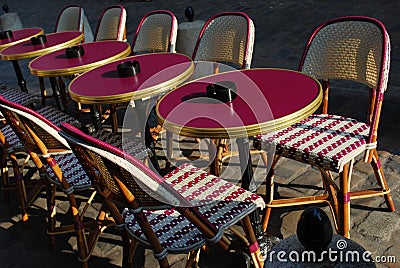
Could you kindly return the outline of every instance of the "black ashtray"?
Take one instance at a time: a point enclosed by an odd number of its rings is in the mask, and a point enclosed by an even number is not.
[[[35,37],[33,37],[30,39],[33,46],[34,45],[38,45],[43,44],[47,42],[46,36],[44,35],[39,35]]]
[[[237,96],[236,91],[236,84],[232,81],[221,81],[213,84],[208,85],[206,88],[206,93],[207,97],[212,98],[213,98],[222,102],[229,102],[233,101],[236,97]]]
[[[65,53],[67,58],[74,58],[81,57],[85,54],[83,46],[77,45],[78,46],[74,46],[67,48],[66,47]]]
[[[123,78],[137,75],[140,71],[140,66],[138,61],[128,61],[118,64],[117,69],[119,77]]]
[[[8,31],[4,31],[0,33],[0,39],[8,39],[12,37],[13,35],[12,31],[10,30],[6,30]]]

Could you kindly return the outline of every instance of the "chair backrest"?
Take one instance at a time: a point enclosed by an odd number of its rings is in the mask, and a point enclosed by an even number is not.
[[[79,5],[68,5],[61,10],[57,19],[57,20],[54,32],[73,31],[79,31],[83,32],[84,30],[84,12],[83,8]]]
[[[325,82],[325,89],[329,88],[328,79],[349,80],[364,84],[371,89],[370,100],[368,111],[368,122],[371,126],[370,138],[370,142],[375,142],[380,112],[383,95],[387,87],[390,64],[390,39],[384,25],[376,19],[362,16],[350,16],[332,19],[326,22],[321,25],[313,32],[306,45],[299,66],[299,70]],[[328,112],[328,102],[327,104],[329,90],[325,90],[323,109],[324,114]]]
[[[10,101],[0,96],[0,109],[7,121],[18,137],[23,145],[29,150],[41,154],[49,154],[47,153],[69,150],[69,146],[66,140],[59,135],[59,127],[45,117],[33,110],[29,108]]]
[[[141,20],[135,33],[134,38],[132,44],[132,53],[137,54],[153,52],[175,52],[175,47],[176,43],[177,33],[178,24],[175,15],[171,12],[167,10],[155,10],[145,15]]]
[[[173,206],[190,206],[187,200],[180,195],[176,190],[161,177],[137,159],[125,151],[110,144],[95,138],[84,133],[77,128],[67,123],[62,123],[60,135],[67,140],[71,148],[85,170],[89,177],[98,182],[113,193],[115,198],[126,202],[130,200],[133,194],[136,206],[140,207]]]
[[[219,62],[227,64],[238,69],[245,69],[250,68],[252,58],[255,34],[255,30],[253,22],[248,15],[242,12],[224,12],[216,15],[209,19],[204,25],[200,33],[193,52],[192,59],[195,61],[206,61]]]
[[[121,5],[112,5],[103,10],[100,16],[94,36],[94,41],[111,40],[126,41],[126,15],[127,17],[126,9]]]

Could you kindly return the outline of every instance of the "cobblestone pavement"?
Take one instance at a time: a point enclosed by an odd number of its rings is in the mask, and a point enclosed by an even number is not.
[[[328,19],[347,15],[364,15],[377,18],[385,24],[390,34],[392,45],[390,81],[384,103],[379,131],[378,150],[388,183],[391,188],[396,208],[400,208],[400,189],[399,185],[400,165],[400,119],[396,116],[400,115],[400,55],[400,24],[398,17],[400,2],[392,1],[346,1],[342,0],[330,1],[317,1],[313,0],[299,1],[211,1],[155,0],[147,2],[126,0],[122,1],[86,1],[82,0],[70,1],[54,0],[21,0],[8,3],[11,12],[17,12],[24,27],[41,27],[48,33],[53,31],[58,13],[67,3],[76,3],[82,5],[93,31],[102,10],[112,4],[123,4],[128,11],[127,26],[127,36],[130,43],[141,16],[154,9],[169,9],[175,13],[179,22],[185,21],[184,12],[186,6],[191,5],[195,11],[195,19],[206,20],[214,14],[224,11],[244,11],[253,19],[256,29],[256,36],[252,67],[272,67],[296,69],[305,43],[312,30],[318,25]],[[76,257],[76,244],[74,238],[66,235],[57,239],[57,250],[49,253],[45,231],[44,195],[40,196],[30,210],[31,216],[30,226],[24,226],[17,211],[16,195],[12,191],[9,205],[0,196],[0,267],[79,267]],[[379,267],[400,267],[400,216],[398,211],[391,213],[387,212],[383,197],[352,201],[351,212],[351,238],[376,256],[396,256],[397,263],[376,264]],[[276,171],[276,180],[281,196],[314,191],[306,185],[314,185],[319,182],[318,170],[287,160],[281,162]],[[90,267],[119,267],[121,263],[121,249],[118,237],[111,232],[107,232],[98,245],[90,261]],[[351,89],[338,86],[332,101],[334,108],[348,114],[361,115],[365,111],[358,109],[368,97],[368,92],[363,92],[356,88]],[[303,208],[295,209],[273,209],[269,230],[274,236],[285,237],[295,234],[297,222]],[[373,173],[365,163],[357,161],[351,187],[359,188],[373,183]],[[0,80],[6,83],[9,87],[17,85],[11,63],[3,61],[0,64]],[[229,258],[219,253],[204,257],[204,267],[236,267],[227,265]],[[26,66],[29,60],[20,61],[29,90],[35,94],[39,94],[37,78],[29,74]],[[172,267],[183,267],[185,258],[181,255],[171,256]],[[148,250],[146,251],[145,267],[158,267]],[[67,211],[67,200],[62,198],[58,205],[58,211]],[[265,171],[261,168],[256,170],[256,176],[263,178]],[[219,260],[218,265],[212,263],[215,258]],[[259,192],[263,193],[264,187],[260,187]]]

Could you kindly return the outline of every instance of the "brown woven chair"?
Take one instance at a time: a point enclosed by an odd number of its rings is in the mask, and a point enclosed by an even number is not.
[[[264,202],[260,197],[189,164],[183,164],[165,176],[161,177],[128,153],[111,145],[89,136],[68,124],[62,124],[60,135],[66,139],[88,174],[94,180],[99,182],[102,194],[108,204],[115,204],[114,218],[118,219],[118,223],[125,227],[126,235],[135,242],[139,243],[153,250],[153,254],[158,260],[161,267],[169,267],[167,254],[186,253],[192,252],[207,244],[216,244],[227,250],[230,242],[224,235],[224,230],[240,221],[243,225],[247,239],[245,239],[247,247],[252,256],[255,267],[262,267],[259,250],[248,215],[257,208],[263,207]],[[128,239],[123,237],[124,245],[124,266],[132,261],[130,257],[136,247],[136,243],[129,243]],[[125,207],[120,215],[121,208],[119,202]]]
[[[96,193],[94,190],[96,186],[96,182],[91,181],[82,168],[75,156],[71,151],[67,142],[58,133],[60,129],[57,125],[42,115],[28,108],[6,100],[0,97],[0,109],[9,124],[29,154],[39,171],[40,175],[41,183],[46,186],[47,193],[48,223],[47,231],[49,236],[50,244],[50,248],[55,248],[55,235],[74,232],[77,238],[78,252],[78,258],[83,267],[87,267],[87,262],[90,257],[98,239],[105,227],[114,225],[114,221],[105,217],[108,212],[105,205],[100,208],[96,219],[88,222],[83,221],[86,212]],[[56,210],[55,201],[56,187],[60,187],[68,198],[72,215],[72,225],[65,224],[60,226],[56,226]],[[122,137],[106,131],[101,131],[94,134],[95,137],[103,139],[117,146],[122,146]],[[144,159],[147,155],[147,150],[144,146],[131,142],[126,142],[125,145],[131,153],[140,159]],[[81,211],[79,205],[75,197],[75,191],[87,191],[88,190],[92,193]],[[59,118],[59,121],[67,121],[67,117]],[[47,162],[42,162],[43,157]]]
[[[17,189],[20,206],[19,206],[22,212],[22,221],[24,222],[28,221],[28,214],[27,209],[35,199],[45,185],[42,180],[31,179],[33,180],[23,179],[25,166],[30,159],[30,155],[13,130],[10,125],[5,123],[0,129],[0,147],[1,161],[0,163],[1,167],[2,189],[6,201],[9,201],[9,191]],[[55,108],[48,106],[43,106],[36,111],[45,116],[58,125],[62,122],[70,122],[77,126],[80,125],[78,121],[70,116],[61,112]],[[10,160],[14,176],[14,180],[10,181],[8,170],[8,163]],[[24,155],[25,158],[21,166],[18,160],[18,155]]]
[[[354,16],[338,18],[325,22],[314,31],[308,41],[299,65],[299,71],[306,73],[321,80],[323,86],[324,96],[321,114],[314,114],[298,123],[279,131],[273,135],[265,135],[261,137],[263,145],[275,147],[276,151],[266,190],[271,192],[267,205],[263,227],[267,228],[271,208],[330,201],[338,220],[338,233],[349,238],[350,216],[350,201],[354,199],[371,197],[383,195],[390,212],[395,210],[393,202],[378,157],[377,148],[377,133],[382,102],[387,86],[390,63],[390,43],[389,36],[383,24],[378,20],[367,17]],[[280,200],[273,200],[273,171],[278,161],[282,156],[312,165],[318,168],[322,175],[323,184],[329,196],[324,195],[319,197],[315,196]],[[369,104],[365,106],[366,120],[362,121],[329,112],[328,107],[328,94],[335,89],[329,87],[329,80],[345,80],[362,84],[370,90]],[[359,155],[364,155],[364,161],[371,163],[379,187],[373,189],[352,191],[350,185],[354,161]],[[339,183],[335,184],[333,173],[339,173]]]

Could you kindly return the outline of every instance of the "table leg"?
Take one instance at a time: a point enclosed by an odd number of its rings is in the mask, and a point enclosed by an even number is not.
[[[242,175],[242,188],[249,190],[251,182],[253,178],[253,174],[249,142],[248,138],[237,138],[236,142],[238,146],[239,158]],[[270,244],[262,230],[262,226],[260,214],[260,209],[256,209],[253,213],[249,215],[257,241],[258,241],[260,249],[263,255],[266,256],[266,252],[270,249]],[[251,190],[256,191],[256,188]]]
[[[49,78],[53,92],[53,94],[55,98],[57,106],[61,111],[65,111],[64,104],[63,106],[63,101],[61,99],[60,89],[56,78],[54,77],[49,77]]]
[[[17,60],[12,60],[12,62],[15,73],[16,74],[19,86],[22,91],[27,93],[28,91],[26,85],[26,81],[25,81],[21,71],[21,69]]]
[[[159,172],[160,170],[156,153],[155,146],[156,145],[151,135],[150,128],[147,121],[149,109],[149,105],[148,101],[138,100],[136,101],[135,102],[135,109],[137,113],[139,122],[138,122],[140,126],[144,126],[144,128],[141,133],[144,138],[145,144],[146,147],[151,150],[152,154],[153,155],[149,158],[154,168]]]
[[[99,109],[97,105],[91,105],[90,108],[90,115],[92,119],[93,124],[96,131],[102,129],[101,119],[101,115]]]

